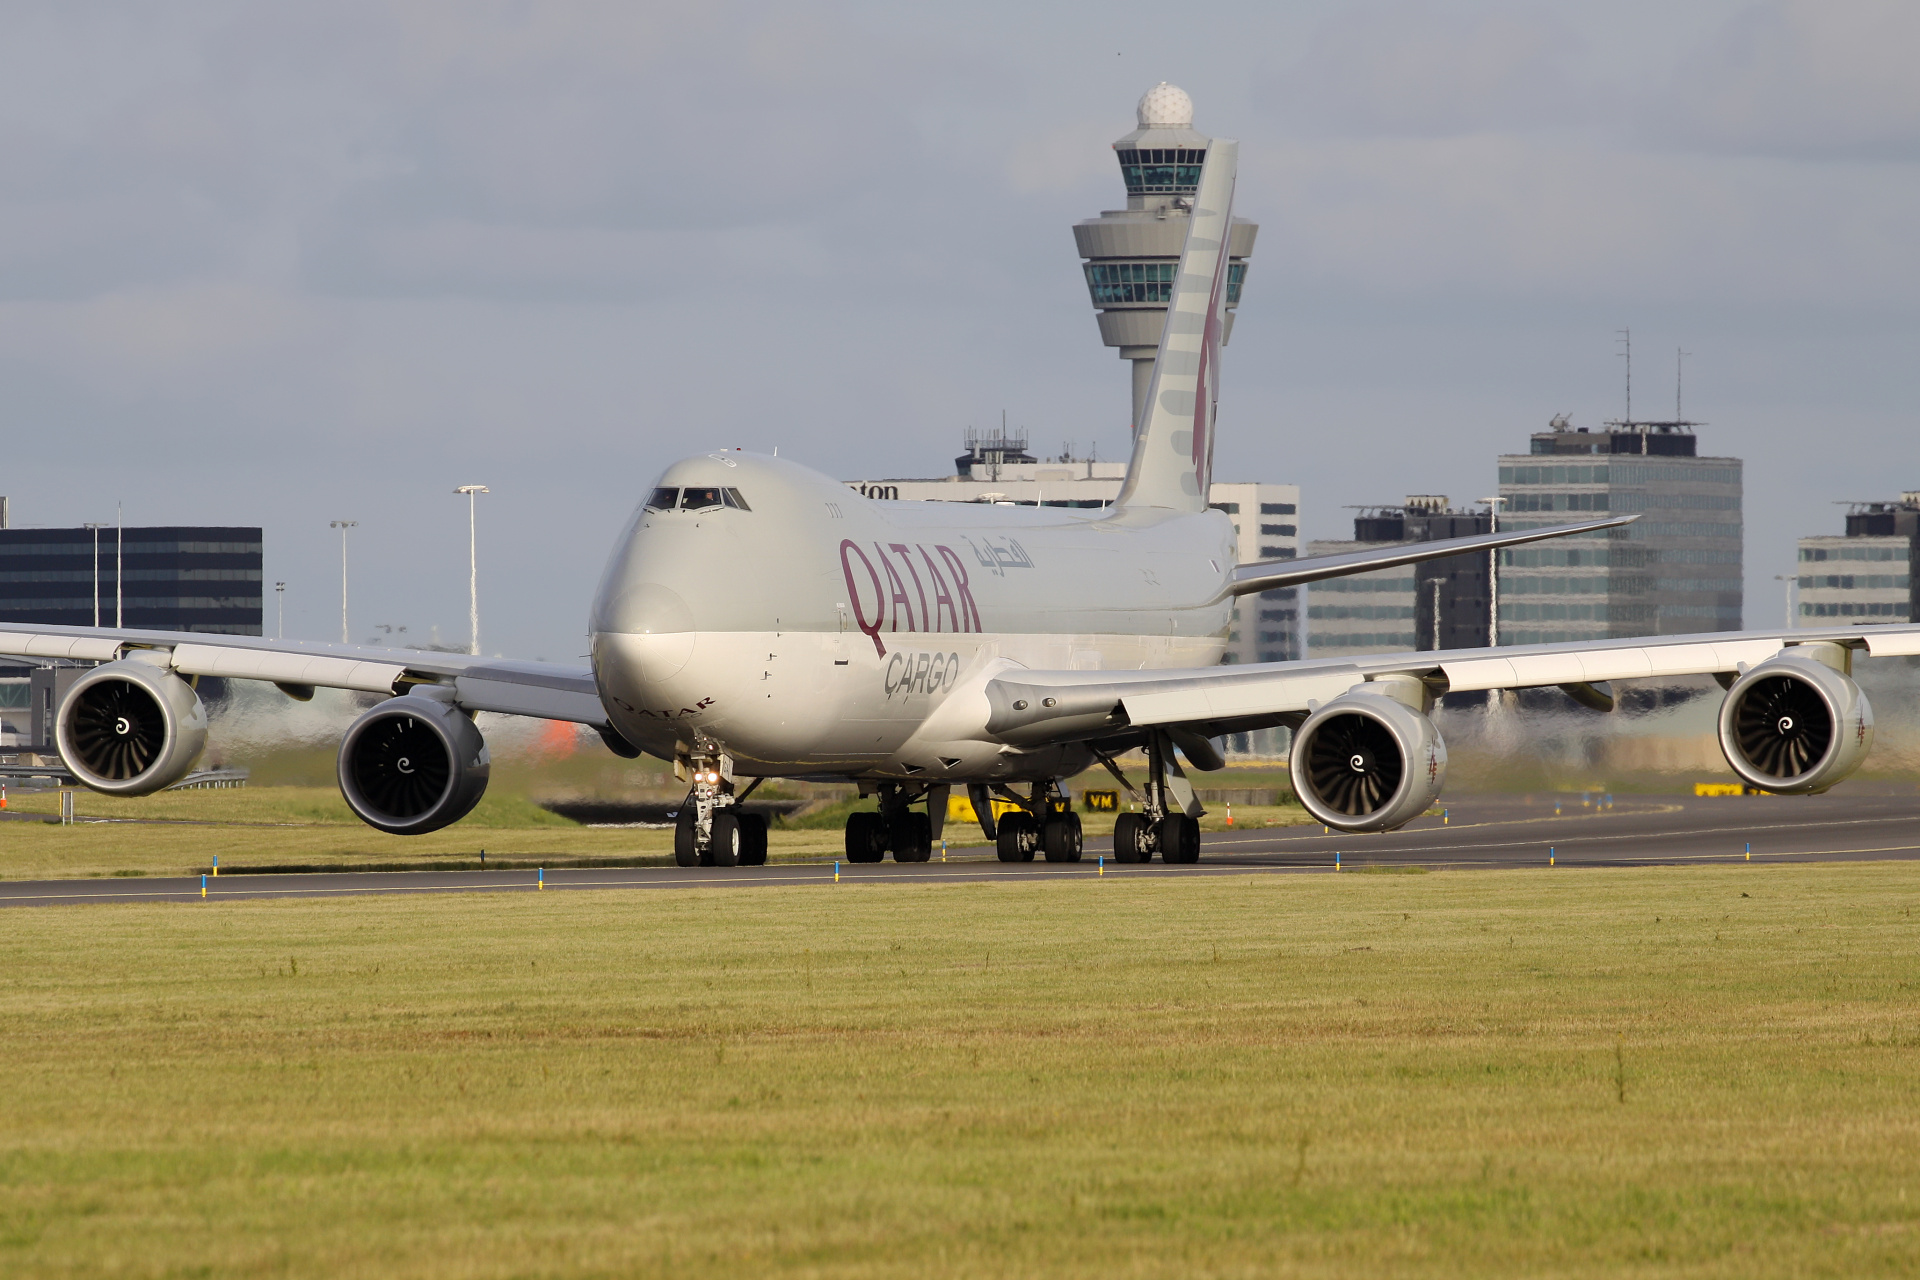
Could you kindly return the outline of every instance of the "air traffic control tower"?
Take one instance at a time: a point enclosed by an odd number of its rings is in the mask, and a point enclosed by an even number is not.
[[[1163,81],[1142,95],[1137,108],[1138,128],[1113,143],[1127,189],[1127,207],[1076,223],[1074,228],[1103,342],[1132,364],[1132,424],[1137,431],[1149,387],[1196,190],[1211,139],[1192,129],[1193,103],[1184,91]],[[1229,244],[1228,311],[1223,343],[1229,340],[1258,226],[1235,217]]]

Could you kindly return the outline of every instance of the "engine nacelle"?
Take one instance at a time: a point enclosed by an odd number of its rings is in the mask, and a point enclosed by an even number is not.
[[[399,835],[425,834],[448,825],[467,815],[484,795],[490,773],[490,757],[481,733],[466,714],[449,703],[427,695],[409,694],[385,701],[356,720],[342,739],[337,769],[341,793],[358,817],[377,829]]]
[[[83,785],[102,793],[129,796],[149,795],[177,782],[189,772],[204,748],[208,721],[205,710],[194,688],[171,671],[144,660],[126,659],[100,665],[73,682],[55,720],[55,745],[66,766]]]
[[[1723,753],[1736,774],[1753,787],[1781,794],[1821,793],[1853,773],[1868,755],[1873,739],[1873,717],[1869,700],[1848,676],[1821,661],[1815,651],[1836,646],[1794,646],[1747,671],[1728,691],[1718,718],[1718,734]]]
[[[1289,770],[1296,795],[1311,815],[1327,826],[1350,832],[1391,831],[1423,813],[1441,792],[1446,768],[1446,748],[1431,719],[1385,692],[1354,690],[1324,705],[1304,722],[1294,735]]]

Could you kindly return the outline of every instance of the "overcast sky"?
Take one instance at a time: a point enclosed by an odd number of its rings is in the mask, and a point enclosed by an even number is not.
[[[1795,536],[1841,529],[1836,502],[1918,488],[1920,253],[1920,5],[1907,0],[1453,3],[786,5],[454,1],[112,4],[0,2],[0,372],[15,523],[109,520],[264,525],[268,580],[286,579],[288,636],[338,638],[339,544],[327,521],[351,518],[353,638],[384,624],[465,641],[465,482],[491,485],[481,504],[483,638],[488,651],[565,660],[581,654],[586,603],[617,527],[664,464],[710,446],[774,447],[844,478],[945,474],[966,427],[1009,416],[1049,452],[1067,440],[1125,455],[1127,367],[1099,342],[1069,225],[1124,200],[1112,150],[1143,90],[1164,78],[1191,92],[1200,131],[1243,140],[1238,210],[1262,228],[1224,373],[1217,475],[1302,484],[1307,536],[1342,536],[1351,505],[1434,491],[1467,500],[1492,491],[1494,462],[1561,411],[1590,427],[1623,411],[1616,329],[1634,330],[1636,417],[1671,410],[1676,346],[1704,452],[1746,458],[1748,625],[1777,623]]]

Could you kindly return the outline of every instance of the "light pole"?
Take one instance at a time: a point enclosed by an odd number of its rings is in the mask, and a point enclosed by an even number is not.
[[[87,522],[82,526],[93,531],[93,626],[97,629],[100,625],[100,591],[99,576],[100,572],[99,551],[99,531],[106,526],[102,523]]]
[[[275,585],[277,608],[277,639],[284,639],[284,595],[287,584],[283,581],[277,581]]]
[[[342,554],[341,558],[342,568],[342,644],[350,644],[348,619],[347,530],[357,526],[357,521],[334,520],[330,522],[330,527],[339,529],[341,533]]]
[[[487,486],[475,484],[457,486],[453,493],[469,496],[470,570],[470,653],[477,656],[480,652],[479,625],[477,598],[477,544],[475,507],[477,495],[491,492]]]
[[[1793,629],[1795,625],[1793,606],[1793,595],[1796,577],[1792,575],[1774,575],[1775,580],[1783,582],[1785,601],[1785,625],[1787,629]]]
[[[1489,647],[1497,647],[1499,643],[1498,612],[1498,569],[1500,550],[1495,548],[1489,551]],[[1490,522],[1490,533],[1498,533],[1498,514],[1500,505],[1507,500],[1503,495],[1482,498],[1475,501],[1489,506]]]
[[[118,629],[123,626],[124,580],[124,524],[122,503],[116,502],[116,594],[115,625]]]

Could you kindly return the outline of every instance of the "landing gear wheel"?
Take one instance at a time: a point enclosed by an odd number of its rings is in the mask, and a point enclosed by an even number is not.
[[[760,866],[766,864],[768,851],[768,818],[763,814],[741,813],[738,817],[741,838],[740,847],[740,866]]]
[[[743,842],[741,826],[738,818],[732,813],[723,811],[714,814],[710,823],[711,837],[709,853],[711,865],[727,867],[740,865]]]
[[[897,814],[890,827],[890,841],[896,862],[927,862],[931,854],[931,819],[926,813],[908,811]]]
[[[884,858],[886,847],[886,829],[878,812],[862,811],[848,815],[845,831],[845,850],[848,861],[858,863],[879,862]]]
[[[674,836],[674,852],[676,864],[683,867],[691,867],[701,864],[695,838],[694,813],[689,805],[679,811],[676,817]]]
[[[999,860],[1005,862],[1031,862],[1041,840],[1039,827],[1031,814],[1021,811],[1006,813],[999,821],[997,829],[997,849]]]
[[[1199,859],[1200,832],[1197,820],[1184,814],[1173,814],[1163,819],[1159,825],[1159,843],[1163,859],[1166,863],[1197,863]]]
[[[1149,825],[1144,815],[1129,812],[1121,815],[1116,820],[1113,837],[1115,860],[1121,863],[1140,863],[1151,862],[1152,850],[1147,847],[1147,836]]]
[[[1077,862],[1081,860],[1083,845],[1083,831],[1080,817],[1074,813],[1052,814],[1042,829],[1042,841],[1047,862]]]

